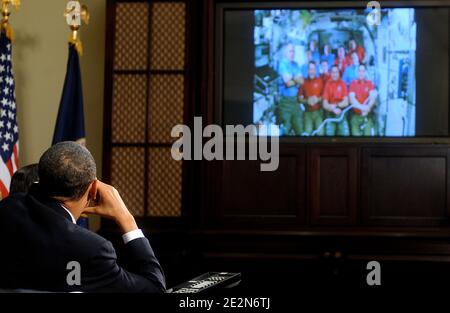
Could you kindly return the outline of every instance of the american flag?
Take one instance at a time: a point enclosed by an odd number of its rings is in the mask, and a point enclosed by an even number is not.
[[[19,136],[17,120],[17,114],[15,96],[15,86],[12,67],[12,49],[11,42],[4,33],[0,33],[0,153],[1,157],[0,164],[0,190],[2,198],[8,197],[11,177],[18,168],[19,164]]]

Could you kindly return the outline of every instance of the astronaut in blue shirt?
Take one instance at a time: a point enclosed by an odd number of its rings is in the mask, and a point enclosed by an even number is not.
[[[326,60],[329,66],[330,66],[334,65],[335,61],[335,55],[331,52],[331,48],[329,44],[325,44],[323,48],[323,52],[324,52],[321,57],[321,61],[322,61]]]
[[[312,55],[312,61],[316,62],[314,63],[316,64],[320,64],[320,53],[318,48],[317,43],[315,40],[311,40],[309,46],[309,50],[311,51]],[[308,61],[306,65],[307,65],[308,68],[309,61]],[[308,77],[308,74],[305,76],[303,77]]]
[[[290,97],[296,97],[297,95],[299,84],[303,83],[303,79],[300,66],[298,64],[295,60],[295,48],[293,44],[288,44],[285,48],[285,57],[279,62],[278,72],[280,76],[280,80],[279,89],[281,96]]]
[[[279,62],[278,72],[280,76],[279,81],[279,89],[280,97],[279,104],[276,110],[277,122],[284,127],[285,133],[289,135],[293,134],[296,135],[301,135],[303,131],[303,112],[301,109],[297,99],[297,95],[299,87],[303,82],[303,78],[301,72],[301,68],[295,60],[295,48],[293,44],[287,44],[285,47],[285,57]]]
[[[352,81],[358,78],[358,68],[360,64],[358,54],[354,51],[351,55],[352,65],[347,66],[345,70],[342,78],[348,87]]]

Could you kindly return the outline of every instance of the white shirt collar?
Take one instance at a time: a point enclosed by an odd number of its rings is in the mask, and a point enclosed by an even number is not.
[[[70,211],[65,207],[62,205],[60,206],[69,214],[71,218],[73,223],[76,224],[76,221],[74,217]]]

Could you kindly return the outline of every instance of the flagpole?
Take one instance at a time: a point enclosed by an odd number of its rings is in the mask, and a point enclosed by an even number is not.
[[[74,45],[79,55],[81,56],[83,52],[82,44],[79,38],[79,30],[83,21],[87,25],[89,24],[90,16],[88,9],[86,5],[82,5],[77,1],[68,1],[64,14],[67,23],[71,31],[71,35],[68,42]]]
[[[90,16],[87,6],[81,5],[79,1],[68,1],[64,14],[67,23],[71,31],[69,39],[69,55],[67,71],[56,126],[53,140],[53,144],[66,140],[73,140],[84,146],[86,145],[84,121],[83,98],[79,59],[83,52],[82,44],[79,36],[79,32],[82,22],[87,25],[89,22]],[[81,226],[89,230],[89,217],[83,213],[76,223]],[[67,129],[64,125],[74,125],[78,126]]]

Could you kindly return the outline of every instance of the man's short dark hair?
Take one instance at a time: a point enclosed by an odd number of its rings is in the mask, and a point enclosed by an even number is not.
[[[308,64],[308,65],[312,65],[316,66],[316,62],[312,60],[313,61],[309,61]]]
[[[42,190],[47,196],[68,198],[71,200],[79,200],[84,194],[89,186],[96,178],[96,164],[90,152],[83,146],[75,142],[66,141],[55,144],[45,152],[40,159],[38,167],[39,177],[39,184]]]
[[[330,70],[333,70],[331,69],[336,68],[339,72],[339,68],[338,65],[335,64],[331,66]]]

